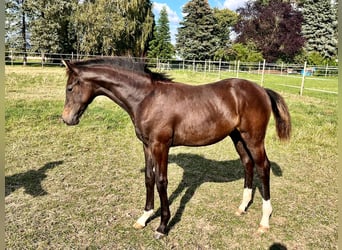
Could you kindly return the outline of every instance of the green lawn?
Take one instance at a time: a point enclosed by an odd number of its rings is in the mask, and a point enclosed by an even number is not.
[[[138,231],[133,228],[134,221],[141,215],[145,200],[142,144],[136,139],[133,127],[127,114],[115,104],[103,97],[97,99],[89,107],[78,126],[68,127],[59,120],[64,105],[65,68],[16,67],[7,66],[6,71],[5,92],[6,100],[6,156],[5,176],[6,186],[5,209],[6,249],[266,249],[279,243],[290,249],[337,249],[338,208],[337,199],[337,95],[306,90],[303,96],[299,96],[299,89],[283,86],[288,85],[300,86],[302,80],[291,77],[265,76],[264,86],[279,91],[287,102],[292,116],[293,134],[290,143],[280,143],[276,136],[273,118],[271,119],[266,138],[266,148],[272,164],[271,183],[271,193],[274,212],[270,221],[271,231],[259,237],[256,232],[261,216],[261,196],[257,187],[253,204],[245,216],[237,218],[234,214],[242,198],[243,182],[243,170],[236,152],[229,138],[211,146],[197,148],[179,147],[171,149],[169,163],[169,185],[168,192],[171,202],[171,229],[167,237],[159,241],[153,239],[153,232],[159,224],[159,217],[152,220],[145,229]],[[198,84],[217,80],[219,75],[178,71],[170,73],[176,81]],[[337,91],[337,79],[312,80],[312,87]],[[242,74],[238,76],[260,81],[259,75]],[[156,196],[156,210],[159,206],[159,200]],[[222,74],[223,78],[235,75]],[[256,176],[256,187],[260,186]]]

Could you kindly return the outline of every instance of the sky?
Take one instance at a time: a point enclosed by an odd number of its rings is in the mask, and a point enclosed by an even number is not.
[[[166,6],[167,11],[170,24],[171,42],[175,45],[175,34],[177,33],[177,29],[179,25],[179,23],[182,19],[182,7],[190,0],[152,0],[153,6],[153,12],[157,21],[159,17],[159,14],[163,6]],[[208,0],[209,4],[211,8],[218,7],[219,9],[226,8],[234,11],[238,8],[243,6],[247,0]]]

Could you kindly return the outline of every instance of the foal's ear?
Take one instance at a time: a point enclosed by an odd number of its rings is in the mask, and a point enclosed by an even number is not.
[[[67,72],[72,72],[77,74],[77,71],[73,65],[70,60],[62,60],[63,65],[66,67]]]
[[[71,70],[70,61],[68,60],[62,60],[63,65],[68,69],[66,70]]]

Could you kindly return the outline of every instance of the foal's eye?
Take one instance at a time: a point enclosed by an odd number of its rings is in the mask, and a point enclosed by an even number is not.
[[[78,84],[78,80],[76,81],[71,84],[67,85],[67,91],[70,92],[73,90],[74,86]]]

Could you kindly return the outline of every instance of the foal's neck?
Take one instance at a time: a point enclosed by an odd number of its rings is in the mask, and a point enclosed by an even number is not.
[[[105,95],[116,103],[120,106],[131,116],[133,121],[136,113],[136,111],[138,106],[153,89],[154,88],[150,77],[132,72],[129,72],[125,70],[118,70],[110,68],[103,71],[92,80],[96,83],[96,95]]]

